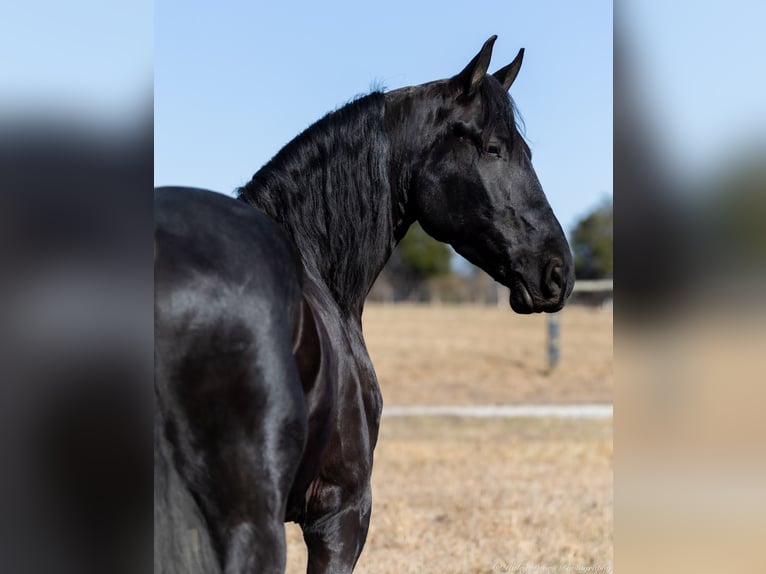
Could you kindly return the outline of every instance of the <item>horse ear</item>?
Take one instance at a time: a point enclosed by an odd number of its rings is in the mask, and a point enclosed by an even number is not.
[[[523,60],[524,52],[524,48],[521,48],[517,55],[511,63],[497,71],[493,75],[501,84],[506,91],[511,87],[519,72]]]
[[[458,87],[464,95],[471,96],[475,94],[480,84],[487,72],[491,58],[493,46],[497,36],[493,34],[484,44],[479,52],[463,70],[456,76],[452,80]]]

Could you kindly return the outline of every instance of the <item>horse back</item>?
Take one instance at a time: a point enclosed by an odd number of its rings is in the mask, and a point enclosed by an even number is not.
[[[293,340],[301,322],[302,310],[302,282],[300,261],[290,240],[276,223],[259,210],[222,194],[189,188],[161,188],[156,192],[155,215],[155,329],[156,346],[161,352],[156,355],[168,361],[187,361],[183,367],[191,376],[200,371],[214,376],[224,385],[240,376],[237,371],[227,372],[227,364],[234,365],[240,357],[251,356],[265,373],[259,384],[267,388],[263,392],[278,393],[286,383],[278,377],[280,368],[297,375],[293,352]],[[294,388],[288,390],[302,395],[298,377],[291,377]]]

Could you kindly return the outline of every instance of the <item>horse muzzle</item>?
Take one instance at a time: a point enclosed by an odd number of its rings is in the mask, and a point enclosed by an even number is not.
[[[561,309],[572,290],[574,283],[573,270],[563,260],[557,257],[553,257],[545,265],[539,280],[539,284],[531,288],[527,281],[519,274],[514,274],[513,279],[509,282],[510,294],[509,300],[511,308],[517,313],[526,314],[537,312],[554,312]]]

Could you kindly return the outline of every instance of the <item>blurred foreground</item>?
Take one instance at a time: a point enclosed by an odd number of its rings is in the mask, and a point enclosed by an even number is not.
[[[620,573],[766,573],[763,541],[766,537],[766,390],[763,385],[766,366],[766,159],[766,85],[763,75],[748,72],[760,65],[764,51],[762,28],[766,7],[761,1],[737,0],[733,2],[673,3],[615,2],[615,201],[616,243],[615,416],[615,566]]]

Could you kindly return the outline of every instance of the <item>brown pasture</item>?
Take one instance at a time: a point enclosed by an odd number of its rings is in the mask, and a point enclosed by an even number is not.
[[[573,306],[559,312],[561,360],[556,369],[548,374],[546,343],[547,339],[547,315],[517,315],[506,305],[501,308],[488,306],[367,305],[363,317],[364,334],[379,380],[385,405],[430,404],[588,403],[612,401],[612,311]]]

